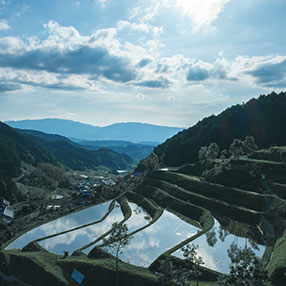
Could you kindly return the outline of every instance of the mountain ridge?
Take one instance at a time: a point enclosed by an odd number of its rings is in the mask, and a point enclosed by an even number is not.
[[[232,106],[226,109],[218,115],[212,115],[201,120],[196,124],[191,127],[180,132],[171,138],[166,140],[163,144],[158,145],[154,150],[160,159],[162,163],[171,166],[179,166],[186,163],[195,163],[198,159],[198,151],[203,146],[207,146],[213,142],[217,143],[220,149],[227,149],[234,139],[239,139],[243,140],[246,136],[253,136],[259,148],[266,148],[277,145],[286,145],[286,135],[285,131],[286,121],[286,92],[281,92],[278,94],[273,92],[269,95],[260,95],[257,99],[253,98],[245,103]]]
[[[15,121],[5,121],[5,123],[14,128],[26,129],[30,129],[43,132],[50,134],[58,134],[70,138],[74,138],[88,140],[116,140],[129,141],[133,143],[138,143],[146,141],[154,141],[160,143],[182,130],[182,128],[156,125],[148,124],[150,123],[128,122],[116,123],[102,127],[87,124],[72,120],[53,118],[48,118],[42,119],[33,120],[31,119]]]
[[[92,169],[104,166],[112,169],[112,170],[129,168],[132,163],[132,159],[128,155],[124,154],[120,154],[115,151],[111,149],[102,147],[95,150],[89,150],[65,137],[59,135],[49,134],[34,130],[16,129],[19,133],[27,138],[31,141],[40,146],[51,153],[57,161],[62,163],[68,167],[75,170],[79,170]]]

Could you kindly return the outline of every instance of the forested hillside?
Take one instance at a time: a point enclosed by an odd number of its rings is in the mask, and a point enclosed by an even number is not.
[[[77,170],[93,169],[101,166],[112,169],[112,170],[129,168],[133,161],[128,155],[124,154],[119,154],[111,149],[105,148],[101,148],[97,150],[88,150],[73,142],[64,136],[47,134],[42,132],[31,130],[25,130],[17,129],[18,132],[22,134],[30,140],[41,146],[43,148],[47,150],[54,156],[56,160],[63,164],[72,169]]]
[[[121,154],[125,153],[133,159],[135,164],[139,162],[141,160],[147,157],[153,150],[155,145],[150,142],[145,144],[141,143],[134,143],[126,141],[110,140],[105,140],[101,141],[79,141],[78,144],[87,149],[92,150],[97,150],[101,148],[101,147],[105,147],[111,149],[116,152]]]
[[[41,162],[46,162],[54,164],[57,164],[56,160],[53,157],[47,150],[45,150],[35,143],[24,136],[20,134],[12,128],[5,124],[0,121],[0,169],[3,174],[11,178],[20,175],[20,165],[21,161],[34,165]]]
[[[164,143],[155,148],[155,152],[164,164],[171,166],[177,166],[186,163],[198,161],[198,152],[201,146],[206,146],[215,141],[221,149],[225,149],[231,144],[234,139],[243,139],[247,136],[253,136],[259,148],[266,148],[275,145],[286,145],[286,134],[285,130],[286,122],[286,93],[282,92],[278,94],[273,92],[268,95],[262,95],[257,99],[252,99],[244,104],[232,106],[216,116],[213,115],[202,120],[192,127],[179,133],[168,140]]]
[[[27,138],[23,136],[17,132],[12,128],[0,122],[0,197],[3,197],[13,202],[21,199],[22,194],[18,191],[14,182],[12,182],[11,178],[19,176],[21,173],[21,161],[35,166],[40,163],[51,163],[57,166],[57,162],[51,154]]]

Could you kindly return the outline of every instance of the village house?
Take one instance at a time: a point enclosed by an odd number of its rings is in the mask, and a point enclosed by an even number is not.
[[[14,219],[15,212],[13,208],[10,206],[11,204],[8,200],[4,199],[1,201],[0,208],[0,216],[4,222],[9,223]]]

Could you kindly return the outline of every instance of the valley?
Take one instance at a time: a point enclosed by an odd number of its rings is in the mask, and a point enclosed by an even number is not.
[[[195,246],[196,256],[201,258],[197,270],[199,274],[194,273],[187,278],[189,285],[217,285],[218,281],[231,273],[230,266],[235,265],[234,256],[245,250],[260,260],[259,265],[267,277],[262,285],[285,286],[286,262],[285,258],[286,244],[286,141],[277,137],[277,128],[263,130],[264,138],[276,138],[276,144],[264,146],[248,129],[238,138],[235,134],[225,142],[214,141],[213,123],[208,123],[204,130],[190,135],[198,126],[181,132],[154,149],[152,153],[135,165],[120,165],[120,157],[111,164],[109,160],[103,160],[97,165],[84,165],[88,157],[96,155],[90,151],[69,140],[33,131],[16,131],[2,123],[2,148],[6,154],[12,154],[17,160],[3,173],[1,195],[5,199],[2,204],[13,209],[14,215],[1,221],[0,283],[17,283],[21,285],[76,285],[73,275],[75,270],[84,275],[83,285],[114,285],[116,280],[120,285],[161,285],[170,274],[174,284],[180,279],[176,271],[183,271],[189,262],[185,256],[184,250],[187,245]],[[108,241],[112,234],[112,227],[116,223],[127,228],[126,236],[130,240],[116,256]],[[284,105],[285,94],[271,95],[256,100],[259,107],[266,101],[276,101],[279,106]],[[75,168],[66,161],[65,151],[70,149],[68,156],[72,159],[82,154],[90,154],[81,158],[82,168]],[[211,119],[222,129],[225,123],[223,114]],[[195,148],[190,147],[190,155],[183,156],[187,145],[191,146],[197,142],[203,142]],[[10,157],[2,158],[2,168],[6,167]],[[265,110],[261,109],[260,118],[264,118]],[[242,106],[247,110],[252,101]],[[228,110],[230,117],[237,112]],[[32,275],[33,269],[37,269],[37,275]],[[257,124],[249,119],[252,127]],[[167,273],[164,267],[171,267]]]
[[[281,168],[286,168],[286,163],[246,158],[230,159],[226,177],[236,170],[238,164],[247,172],[251,172],[254,165],[262,171],[265,177],[253,177],[253,181],[248,185],[259,184],[255,190],[242,189],[228,186],[227,182],[214,183],[196,174],[201,167],[199,161],[198,166],[186,165],[182,168],[154,168],[149,176],[143,174],[138,177],[130,177],[128,183],[119,183],[120,189],[115,197],[109,196],[116,201],[108,201],[101,206],[94,202],[101,209],[98,215],[89,207],[90,213],[85,216],[85,221],[62,216],[62,223],[56,221],[54,226],[42,225],[39,229],[47,230],[35,236],[29,233],[25,234],[29,239],[21,243],[17,242],[21,237],[8,246],[4,252],[6,258],[18,264],[22,259],[30,261],[31,257],[38,267],[42,267],[40,261],[48,255],[50,261],[44,269],[57,266],[61,268],[58,273],[46,273],[46,281],[26,277],[24,273],[20,274],[21,281],[32,281],[46,285],[55,279],[59,285],[69,285],[69,275],[74,267],[86,275],[85,285],[93,285],[88,282],[108,283],[110,277],[109,273],[113,258],[106,254],[100,252],[98,246],[102,245],[102,239],[109,234],[108,230],[114,221],[126,222],[129,227],[129,235],[133,236],[133,240],[123,253],[121,257],[120,270],[120,283],[127,283],[134,286],[132,276],[136,275],[136,283],[144,283],[141,285],[157,285],[157,279],[153,272],[158,266],[159,261],[168,256],[175,260],[182,255],[179,250],[188,243],[193,242],[199,245],[200,254],[205,262],[204,274],[200,281],[209,281],[210,285],[215,282],[219,272],[228,273],[227,250],[234,241],[243,248],[245,243],[257,245],[259,249],[257,253],[268,268],[271,280],[276,283],[283,277],[285,262],[278,259],[277,248],[281,248],[284,243],[285,215],[286,203],[283,198],[283,182],[286,178],[281,178]],[[212,233],[216,236],[223,233],[225,237],[221,236],[214,245],[208,244],[207,236]],[[103,274],[97,278],[89,271],[99,271]],[[269,198],[274,207],[269,209],[266,204]],[[265,219],[273,226],[272,231],[268,230]],[[69,257],[61,259],[64,251],[68,251]],[[218,262],[226,262],[226,266],[219,266]],[[133,187],[128,191],[126,187],[132,183]],[[77,225],[72,225],[68,222],[78,221]],[[72,215],[81,214],[82,210]],[[14,248],[23,249],[15,252]],[[60,211],[57,216],[65,214]],[[278,163],[280,168],[274,169]],[[144,244],[143,248],[137,245]],[[268,187],[272,190],[270,195]],[[85,208],[91,204],[85,204]]]

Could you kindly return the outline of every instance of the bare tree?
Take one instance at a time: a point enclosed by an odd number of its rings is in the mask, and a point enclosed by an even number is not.
[[[231,260],[230,271],[229,275],[223,275],[219,276],[217,283],[218,286],[263,286],[268,279],[266,271],[263,268],[260,260],[251,249],[246,247],[242,248],[236,247],[238,246],[233,243],[228,251],[228,254]]]
[[[111,228],[111,232],[108,238],[104,239],[104,243],[108,249],[110,249],[111,252],[115,254],[115,259],[116,279],[116,286],[118,286],[118,280],[119,260],[119,255],[122,254],[123,248],[124,248],[130,244],[132,238],[128,233],[128,228],[126,224],[123,224],[115,222],[116,223],[113,223]]]
[[[185,261],[186,267],[185,269],[186,277],[185,281],[189,280],[193,276],[196,280],[196,285],[198,286],[199,284],[199,279],[202,275],[202,273],[200,269],[200,266],[204,264],[202,257],[198,256],[197,252],[198,246],[199,245],[189,244],[187,246],[183,247],[182,252],[183,250],[183,256]]]

